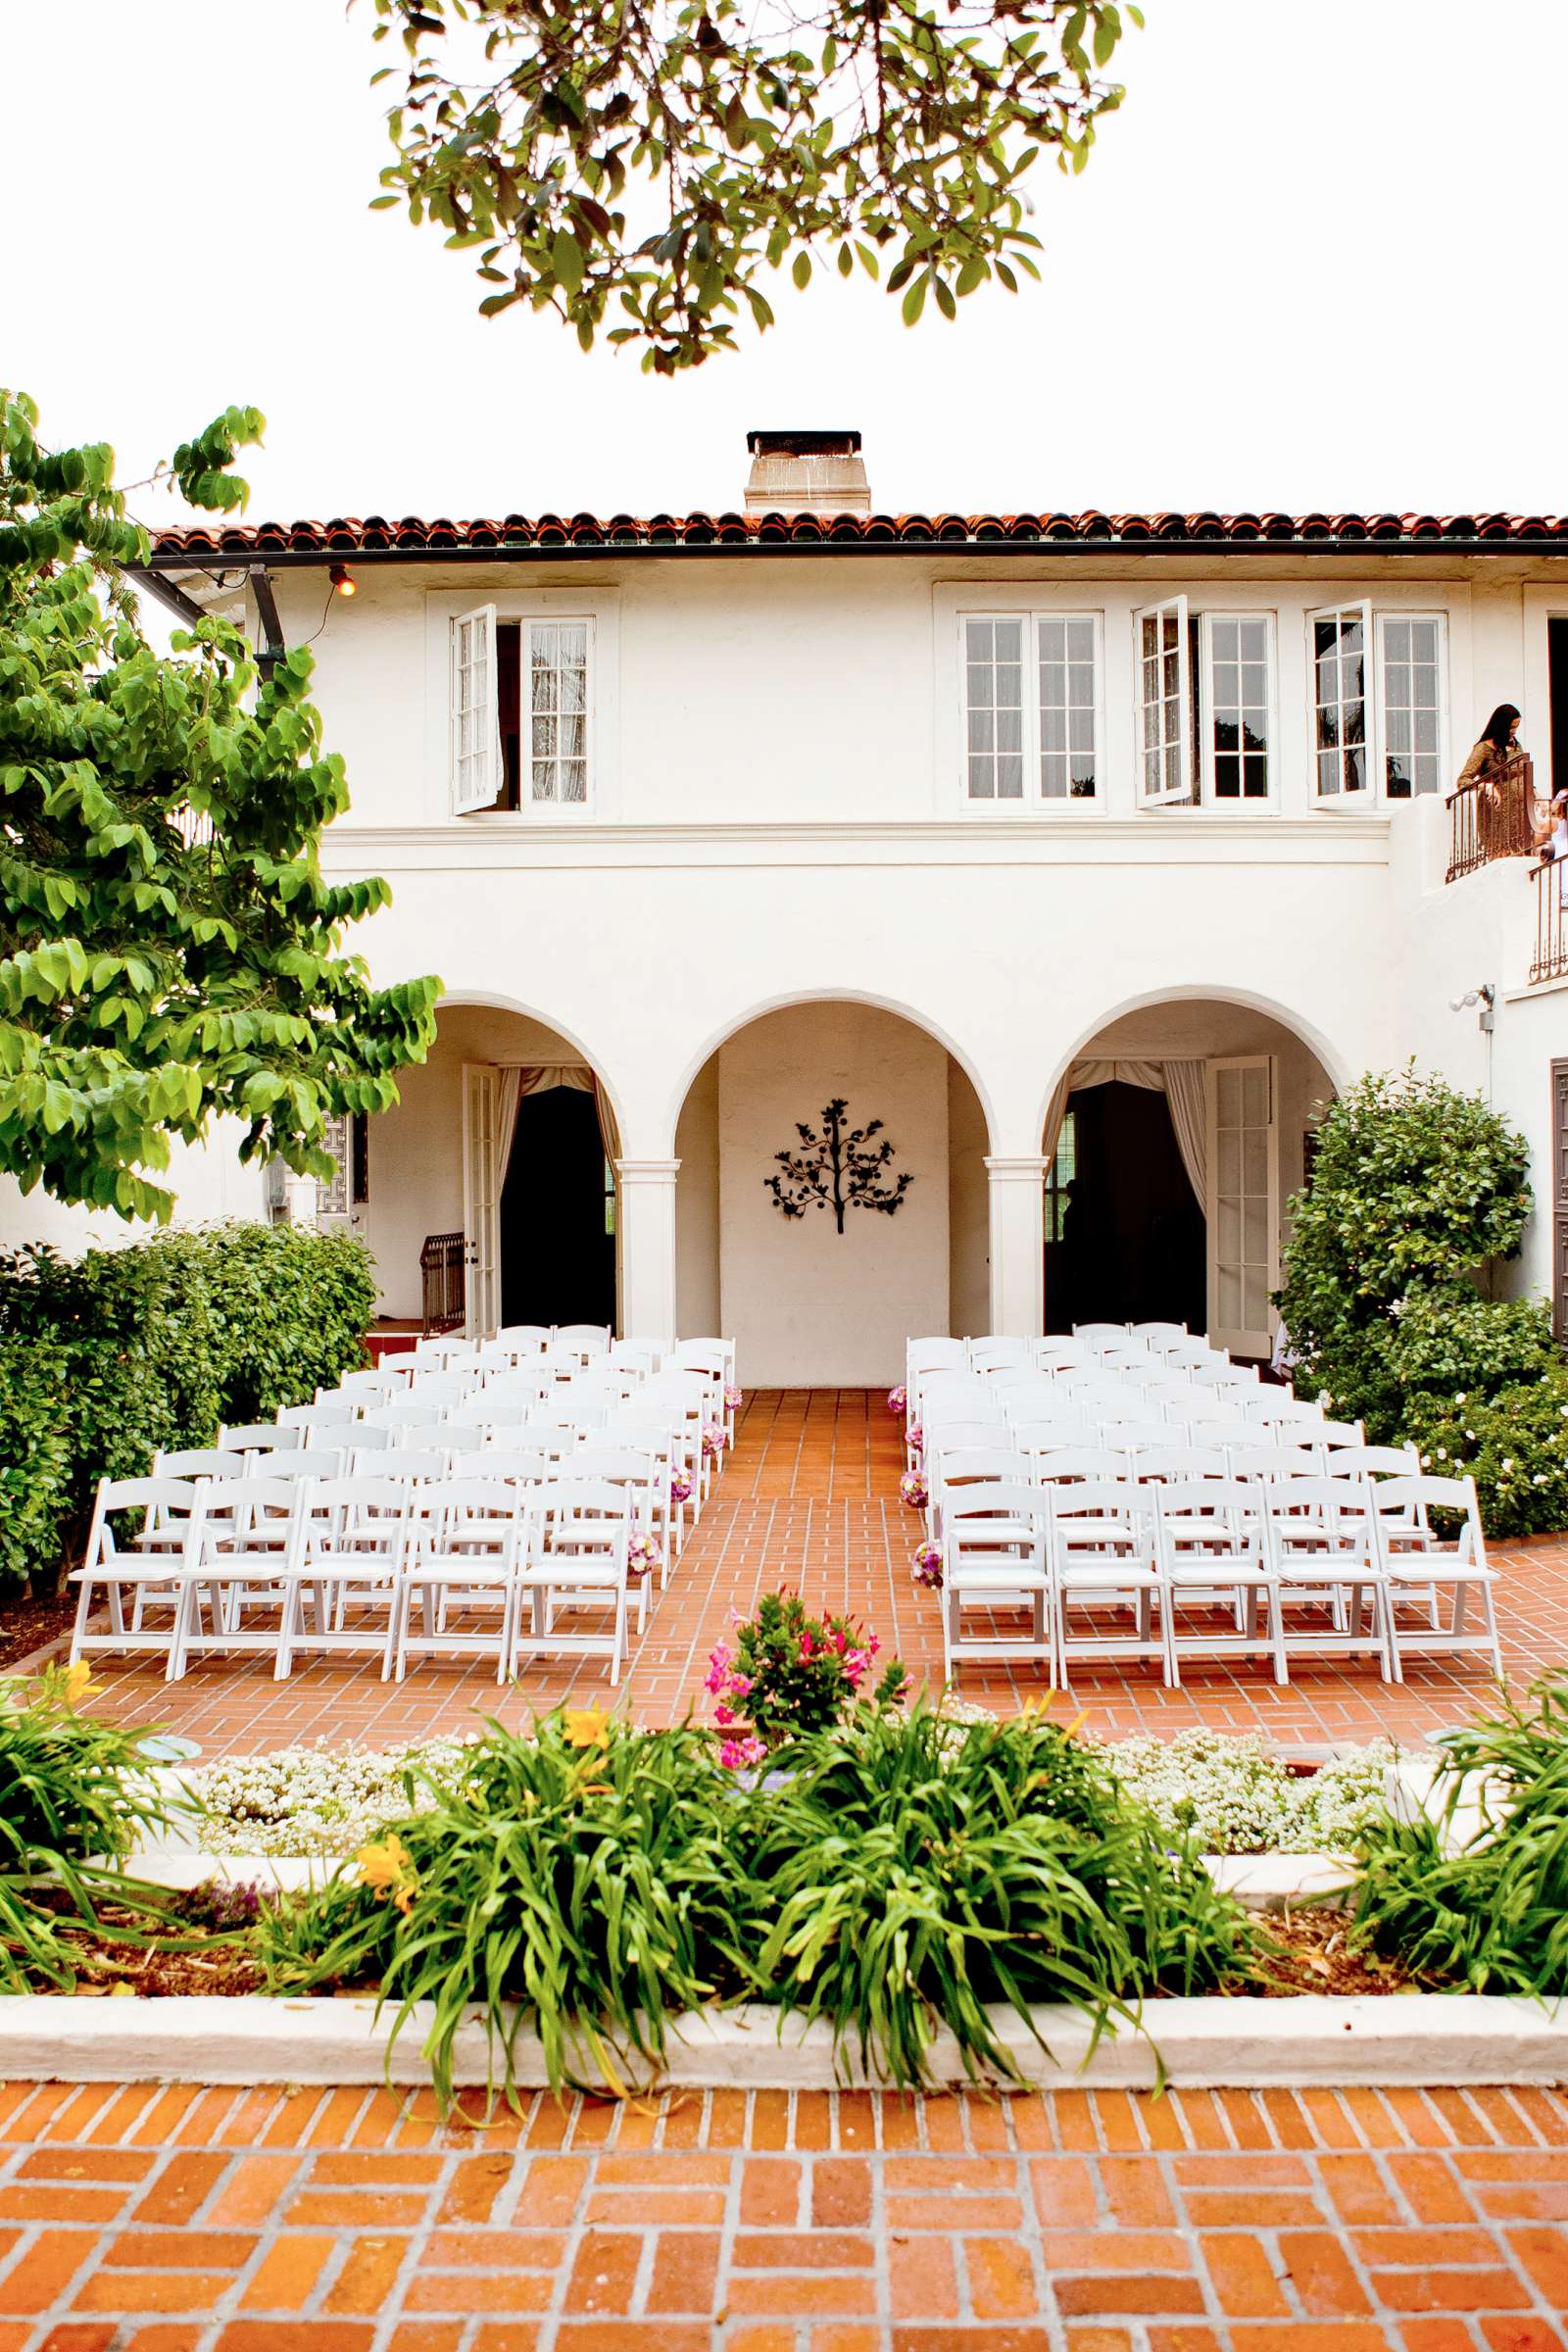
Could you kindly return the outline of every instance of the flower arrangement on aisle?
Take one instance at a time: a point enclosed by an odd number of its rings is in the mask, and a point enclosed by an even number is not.
[[[724,1398],[726,1410],[732,1413],[739,1411],[744,1403],[744,1393],[740,1387],[734,1384],[725,1386]]]
[[[928,1542],[918,1546],[912,1556],[911,1577],[913,1582],[924,1589],[939,1590],[944,1586],[942,1545]]]
[[[753,1764],[787,1740],[839,1725],[860,1699],[862,1688],[874,1665],[881,1643],[847,1616],[809,1616],[800,1595],[782,1591],[762,1596],[753,1619],[734,1619],[734,1642],[719,1642],[711,1651],[705,1688],[715,1698],[714,1719],[726,1736],[720,1759],[729,1768]],[[896,1659],[885,1669],[869,1696],[878,1709],[894,1704],[906,1687],[906,1672]]]
[[[896,1417],[904,1417],[907,1410],[907,1392],[906,1386],[898,1385],[890,1391],[887,1397],[887,1410]]]
[[[705,1425],[703,1432],[703,1449],[716,1463],[728,1444],[728,1435],[724,1423],[710,1423]]]
[[[691,1471],[683,1465],[674,1465],[671,1475],[670,1493],[672,1503],[679,1505],[689,1501],[695,1489]]]
[[[640,1531],[633,1531],[628,1542],[627,1560],[628,1577],[637,1582],[652,1573],[662,1569],[663,1561],[662,1547],[653,1535]]]
[[[929,1499],[927,1481],[923,1469],[906,1470],[900,1479],[900,1499],[908,1507],[923,1508]]]
[[[923,1454],[923,1427],[919,1424],[914,1424],[906,1432],[906,1445],[909,1451],[916,1459]]]

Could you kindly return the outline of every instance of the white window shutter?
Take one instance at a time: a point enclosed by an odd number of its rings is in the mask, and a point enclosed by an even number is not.
[[[503,776],[497,685],[496,607],[489,603],[457,617],[453,624],[451,701],[451,805],[453,814],[468,813],[494,807],[501,794]]]
[[[1375,695],[1373,616],[1369,602],[1350,601],[1307,612],[1309,680],[1312,699],[1313,800],[1335,806],[1364,806],[1372,794],[1375,771]]]
[[[1159,806],[1192,797],[1188,604],[1183,595],[1134,612],[1139,803],[1143,806]]]

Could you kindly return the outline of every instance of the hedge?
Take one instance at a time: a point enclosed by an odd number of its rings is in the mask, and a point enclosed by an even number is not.
[[[376,1301],[372,1259],[358,1239],[284,1226],[235,1223],[167,1234],[119,1250],[93,1250],[72,1261],[41,1246],[0,1255],[0,1495],[7,1505],[0,1531],[0,1596],[29,1580],[46,1591],[81,1541],[99,1477],[143,1475],[158,1449],[211,1443],[220,1425],[261,1419],[311,1396],[364,1358],[364,1338]]]

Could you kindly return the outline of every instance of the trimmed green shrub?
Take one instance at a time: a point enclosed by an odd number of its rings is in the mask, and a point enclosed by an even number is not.
[[[0,1337],[0,1593],[21,1588],[37,1562],[59,1557],[63,1525],[71,1503],[72,1446],[63,1406],[70,1364],[68,1350],[48,1342]]]
[[[210,1443],[220,1423],[257,1419],[309,1396],[361,1360],[375,1298],[372,1261],[358,1239],[294,1228],[236,1223],[166,1234],[120,1250],[93,1250],[72,1261],[40,1246],[0,1256],[0,1493],[16,1479],[25,1506],[0,1536],[0,1593],[28,1577],[47,1586],[80,1540],[99,1477],[143,1475],[158,1449]]]
[[[1560,1368],[1528,1384],[1504,1387],[1489,1399],[1460,1395],[1419,1428],[1418,1437],[1423,1465],[1438,1475],[1473,1475],[1483,1503],[1486,1529],[1497,1538],[1554,1532],[1568,1528],[1568,1369]]]
[[[1487,1527],[1499,1536],[1568,1525],[1562,1457],[1551,1439],[1563,1366],[1544,1304],[1533,1299],[1491,1301],[1478,1295],[1477,1278],[1487,1259],[1516,1256],[1531,1204],[1527,1145],[1484,1101],[1410,1070],[1368,1074],[1327,1107],[1309,1183],[1291,1204],[1292,1226],[1278,1300],[1297,1358],[1298,1388],[1327,1396],[1342,1418],[1362,1419],[1373,1443],[1414,1441],[1436,1471],[1458,1466],[1475,1475]],[[1501,1418],[1520,1414],[1529,1428],[1520,1447],[1509,1446]]]

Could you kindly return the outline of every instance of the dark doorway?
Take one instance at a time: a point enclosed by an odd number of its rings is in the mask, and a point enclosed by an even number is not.
[[[502,1318],[506,1324],[615,1324],[614,1195],[609,1180],[594,1097],[585,1091],[559,1087],[522,1098],[500,1202]]]
[[[1568,784],[1568,617],[1549,617],[1547,624],[1549,717],[1550,785],[1553,792]],[[1537,794],[1544,794],[1546,780],[1537,774]]]
[[[1073,1092],[1067,1104],[1073,1120],[1074,1165],[1068,1198],[1059,1218],[1061,1239],[1048,1242],[1045,1253],[1045,1317],[1048,1333],[1068,1332],[1074,1323],[1169,1320],[1201,1332],[1206,1322],[1205,1223],[1182,1161],[1163,1092],[1117,1083]]]

